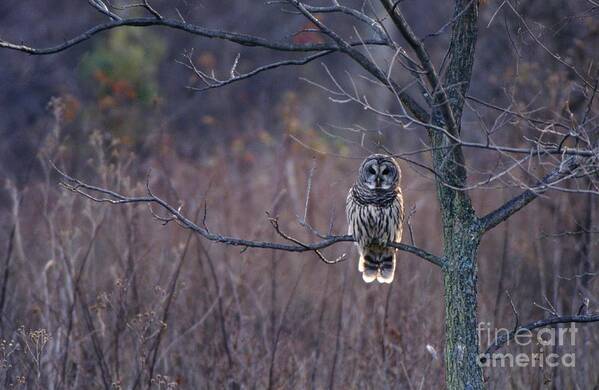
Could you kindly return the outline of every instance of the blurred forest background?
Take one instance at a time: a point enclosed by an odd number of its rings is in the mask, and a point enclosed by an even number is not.
[[[396,281],[390,286],[364,285],[357,270],[355,249],[347,242],[326,250],[333,257],[347,251],[350,260],[327,266],[314,255],[233,248],[201,240],[173,223],[161,226],[146,207],[117,207],[93,203],[60,189],[50,159],[72,176],[128,194],[143,194],[149,169],[152,190],[199,221],[203,219],[211,231],[252,239],[278,240],[264,213],[279,215],[282,228],[306,240],[313,239],[296,221],[304,213],[308,176],[314,169],[307,220],[322,231],[346,232],[344,200],[362,159],[380,143],[395,154],[420,149],[426,136],[419,130],[400,129],[373,113],[331,101],[326,93],[307,82],[330,83],[321,62],[275,70],[229,86],[200,93],[185,87],[200,85],[192,72],[180,63],[189,50],[196,66],[226,75],[239,52],[242,71],[274,60],[282,54],[264,49],[252,49],[157,28],[123,28],[106,32],[65,52],[40,58],[10,51],[0,51],[0,178],[0,381],[3,387],[48,388],[225,388],[438,388],[443,386],[443,298],[441,272],[420,259],[401,251]],[[598,295],[599,202],[594,194],[551,193],[484,237],[479,256],[478,318],[494,327],[513,327],[514,318],[507,289],[522,322],[548,316],[540,306],[553,305],[558,312],[576,312],[584,294],[596,308]],[[499,1],[487,1],[481,7],[480,31],[470,95],[522,114],[567,124],[586,107],[572,75],[525,33],[518,17]],[[550,50],[596,71],[599,51],[598,7],[592,1],[533,0],[512,3]],[[81,1],[0,1],[0,38],[42,46],[58,43],[104,19]],[[153,5],[166,15],[184,18],[204,26],[271,37],[287,36],[305,27],[305,19],[259,1],[155,1]],[[576,351],[576,367],[486,368],[488,388],[598,388],[599,328],[581,325],[577,346],[560,347],[560,352]],[[403,186],[412,233],[403,238],[433,253],[441,253],[440,226],[434,184],[429,173],[403,160]],[[526,143],[523,120],[469,100],[463,123],[464,134],[475,135],[479,126],[500,124],[497,138],[514,147]],[[451,4],[432,0],[402,2],[402,8],[419,36],[436,33],[452,14]],[[506,184],[472,190],[475,209],[488,212],[520,190]],[[476,170],[471,181],[479,181],[498,162],[492,153],[469,149],[466,156]],[[359,87],[369,88],[356,66],[337,54],[322,60],[335,75],[354,74]],[[425,40],[434,61],[440,62],[449,36],[443,32]],[[370,100],[390,109],[397,101],[383,89],[372,89]],[[303,32],[292,39],[314,40],[319,38]],[[416,154],[412,159],[426,163],[428,156]]]

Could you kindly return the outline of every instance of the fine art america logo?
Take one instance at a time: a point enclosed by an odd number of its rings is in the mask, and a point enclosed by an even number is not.
[[[560,352],[561,348],[555,347],[575,346],[577,329],[573,322],[569,327],[559,328],[542,328],[535,332],[521,327],[514,335],[512,330],[504,328],[491,329],[489,322],[480,322],[477,328],[480,342],[484,345],[492,345],[499,340],[502,344],[502,352],[498,350],[490,353],[484,353],[479,356],[479,363],[484,367],[575,367],[575,353],[569,352]],[[520,352],[516,353],[506,352],[513,345],[525,347],[534,352]]]

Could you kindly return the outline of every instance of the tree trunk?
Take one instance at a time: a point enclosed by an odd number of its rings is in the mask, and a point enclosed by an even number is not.
[[[478,362],[479,350],[477,328],[476,303],[477,287],[476,256],[482,233],[467,191],[459,189],[467,186],[467,174],[463,152],[460,144],[431,128],[428,133],[432,145],[435,149],[432,154],[434,170],[437,174],[437,192],[443,223],[443,236],[445,265],[444,269],[445,317],[446,338],[445,347],[446,387],[451,390],[456,389],[483,390],[482,369]],[[455,21],[452,28],[452,34],[449,52],[449,63],[444,84],[456,127],[452,127],[448,117],[440,108],[444,103],[442,94],[435,94],[435,107],[432,113],[432,121],[435,126],[444,128],[455,137],[460,138],[462,112],[472,73],[477,35],[478,1],[456,0],[454,12]]]
[[[476,303],[476,256],[480,238],[473,222],[460,226],[459,222],[454,224],[455,229],[451,229],[452,234],[445,236],[446,268],[444,274],[446,343],[445,348],[446,384],[448,389],[482,389],[482,370],[478,362],[479,347],[477,330]]]
[[[465,191],[454,189],[462,187],[466,180],[465,173],[460,163],[462,156],[458,149],[458,155],[438,153],[434,155],[433,164],[443,180],[436,183],[443,224],[443,237],[445,265],[443,271],[444,275],[446,340],[445,345],[446,383],[448,389],[483,389],[482,369],[478,362],[479,350],[476,313],[477,275],[476,257],[481,235],[480,225],[471,205],[470,199]],[[434,145],[442,145],[443,139],[438,134],[431,134]]]
[[[462,151],[460,147],[448,148],[448,140],[435,131],[430,131],[429,135],[433,145],[438,149],[433,155],[433,165],[441,180],[437,180],[437,192],[443,224],[443,235],[445,266],[443,270],[444,276],[445,308],[445,331],[446,335],[445,348],[446,388],[451,390],[458,389],[478,390],[483,389],[482,368],[478,363],[479,349],[476,312],[477,304],[477,275],[476,256],[481,237],[481,229],[467,192],[459,189],[465,187],[466,173]],[[444,124],[438,115],[434,115],[433,122],[439,125]]]

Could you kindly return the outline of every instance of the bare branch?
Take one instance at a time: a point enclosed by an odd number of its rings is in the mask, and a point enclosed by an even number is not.
[[[534,33],[530,28],[526,22],[524,18],[516,9],[509,0],[505,0],[507,4],[520,21],[524,28],[533,40],[545,51],[558,62],[560,63],[570,70],[588,87],[593,88],[593,84],[586,79],[574,66],[570,64],[566,61],[559,55],[551,51]]]
[[[339,5],[327,6],[320,6],[322,7],[314,6],[304,5],[306,9],[310,12],[315,13],[342,13],[350,15],[366,24],[371,27],[380,38],[386,40],[387,36],[382,26],[378,21],[359,11],[355,9],[348,7]]]
[[[120,11],[129,9],[134,8],[143,8],[156,18],[159,19],[163,19],[162,15],[158,12],[150,5],[148,0],[144,0],[140,3],[135,3],[120,5],[113,4],[109,1],[107,1],[110,7],[116,10],[120,10]],[[177,11],[180,17],[181,16],[178,10]]]
[[[352,45],[345,41],[340,36],[325,25],[309,11],[303,3],[297,0],[289,0],[302,14],[335,42],[339,50],[347,54],[356,62],[398,96],[403,106],[420,121],[424,122],[428,122],[429,118],[429,113],[394,81],[389,78],[378,66],[365,55],[354,47],[359,45]],[[367,40],[360,40],[365,43],[360,46],[365,47]]]
[[[148,0],[143,0],[143,7],[151,14],[157,19],[161,20],[162,19],[163,19],[162,15],[155,10],[149,3]]]
[[[466,99],[470,100],[487,107],[504,113],[508,113],[512,115],[522,119],[533,123],[542,124],[547,126],[551,126],[560,127],[568,130],[570,127],[558,122],[550,122],[535,118],[530,117],[521,113],[515,111],[508,108],[503,108],[473,96],[467,94]]]
[[[270,217],[267,212],[267,214],[269,217],[269,221],[275,230],[277,234],[286,240],[307,248],[306,244],[296,239],[281,231],[278,221],[278,218],[274,218]],[[334,260],[329,260],[318,250],[314,250],[315,254],[324,262],[327,264],[335,264],[342,261],[346,259],[346,254],[344,253],[340,256]]]
[[[569,281],[577,279],[586,278],[592,278],[596,276],[599,276],[599,272],[585,272],[580,274],[576,274],[570,277],[566,277],[559,275],[556,278],[561,279]]]
[[[328,43],[297,44],[281,41],[276,41],[251,35],[207,28],[197,25],[172,19],[163,19],[147,18],[134,18],[117,20],[97,25],[78,35],[60,44],[44,48],[37,48],[21,44],[11,43],[0,39],[0,48],[14,50],[33,55],[47,55],[63,51],[82,42],[87,41],[95,35],[105,31],[126,26],[144,27],[151,26],[156,26],[183,31],[199,36],[229,41],[243,46],[260,47],[281,51],[298,52],[305,52],[330,50],[337,51],[341,50],[336,44]],[[354,42],[348,43],[349,47],[367,45],[385,45],[389,43],[380,39],[370,39],[363,42]]]
[[[88,3],[99,12],[107,16],[113,20],[121,20],[121,18],[117,15],[110,11],[106,5],[102,0],[88,0]]]
[[[515,330],[507,334],[503,334],[496,339],[487,349],[481,358],[482,363],[486,362],[489,358],[492,358],[492,354],[501,348],[507,343],[523,332],[554,325],[570,323],[584,323],[599,322],[599,314],[590,314],[588,315],[580,315],[558,316],[543,320],[536,321],[520,326]]]
[[[440,106],[450,132],[456,137],[458,133],[458,128],[449,101],[448,97],[435,68],[423,43],[417,37],[399,9],[391,0],[381,0],[381,1],[387,12],[391,17],[394,23],[405,39],[417,55],[421,65],[426,71],[426,76],[433,89],[432,95],[434,102]]]
[[[51,163],[62,179],[61,185],[70,191],[78,194],[96,202],[115,204],[128,204],[132,203],[149,204],[156,204],[166,211],[184,228],[192,230],[206,239],[232,246],[239,246],[245,248],[257,248],[278,250],[292,252],[305,252],[312,251],[316,252],[340,242],[354,242],[353,236],[348,235],[329,235],[320,241],[311,243],[302,243],[278,230],[277,233],[289,241],[294,243],[290,244],[250,240],[232,237],[210,232],[205,228],[199,226],[183,215],[181,211],[154,194],[150,192],[148,196],[134,197],[129,197],[107,189],[87,184],[66,174]],[[400,243],[390,243],[389,246],[399,250],[411,253],[429,262],[442,268],[444,267],[444,259],[413,246]],[[326,263],[333,263],[338,261],[328,261],[319,254]],[[161,217],[157,219],[164,224],[165,218]],[[167,223],[171,220],[168,216]]]
[[[246,73],[238,74],[234,74],[234,66],[231,70],[229,78],[221,80],[212,75],[209,75],[203,71],[196,67],[189,53],[184,55],[187,59],[189,63],[180,63],[195,73],[198,78],[204,82],[207,85],[201,88],[197,87],[190,87],[190,89],[200,91],[200,92],[234,83],[254,76],[260,73],[277,68],[287,66],[295,66],[304,65],[314,60],[335,52],[334,50],[327,50],[312,54],[304,58],[293,60],[285,60],[279,61],[258,67]]]
[[[499,224],[524,207],[543,193],[553,184],[572,174],[580,165],[580,158],[572,156],[564,160],[557,169],[547,175],[536,185],[534,189],[528,189],[510,200],[500,207],[480,219],[481,231],[485,233]]]

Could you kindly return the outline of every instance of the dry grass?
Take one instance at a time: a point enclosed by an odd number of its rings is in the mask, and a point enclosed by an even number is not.
[[[313,255],[237,249],[203,241],[172,223],[162,227],[145,207],[118,207],[92,203],[60,189],[44,158],[51,156],[61,162],[59,139],[48,138],[39,157],[45,176],[19,193],[9,182],[6,190],[13,195],[13,207],[2,211],[3,225],[13,226],[2,310],[1,379],[7,388],[266,388],[440,388],[443,383],[443,302],[441,274],[431,265],[402,252],[397,280],[390,286],[364,285],[356,271],[355,252],[348,243],[327,250],[332,257],[346,250],[351,260],[328,266]],[[128,154],[125,146],[102,144],[99,132],[90,137],[95,155],[76,171],[91,181],[128,193],[144,192],[135,177],[144,178],[143,170],[154,166],[151,187],[173,203],[180,203],[187,215],[202,218],[206,203],[206,225],[213,231],[260,239],[276,239],[263,211],[279,215],[284,228],[307,240],[310,236],[295,221],[304,211],[307,178],[312,166],[312,154],[288,140],[268,146],[249,163],[246,156],[223,149],[195,162],[178,159],[171,150],[143,162]],[[574,311],[581,301],[576,292],[583,288],[592,296],[597,290],[596,278],[589,281],[559,279],[557,275],[575,275],[580,269],[581,235],[549,236],[559,228],[575,230],[575,221],[585,213],[585,205],[572,203],[566,194],[533,205],[484,240],[479,258],[479,318],[501,327],[513,324],[512,312],[503,290],[509,290],[523,319],[536,319],[544,315],[533,303],[548,297],[562,312]],[[598,332],[590,327],[582,330],[583,340],[574,347],[578,358],[576,369],[487,369],[489,388],[524,387],[590,388],[598,379],[594,365]],[[311,223],[324,231],[332,220],[334,233],[345,232],[343,201],[358,160],[317,157],[307,217]],[[411,222],[417,245],[440,254],[437,211],[431,181],[405,168],[404,185],[408,206],[416,210]],[[509,193],[475,193],[475,204],[498,202]]]

